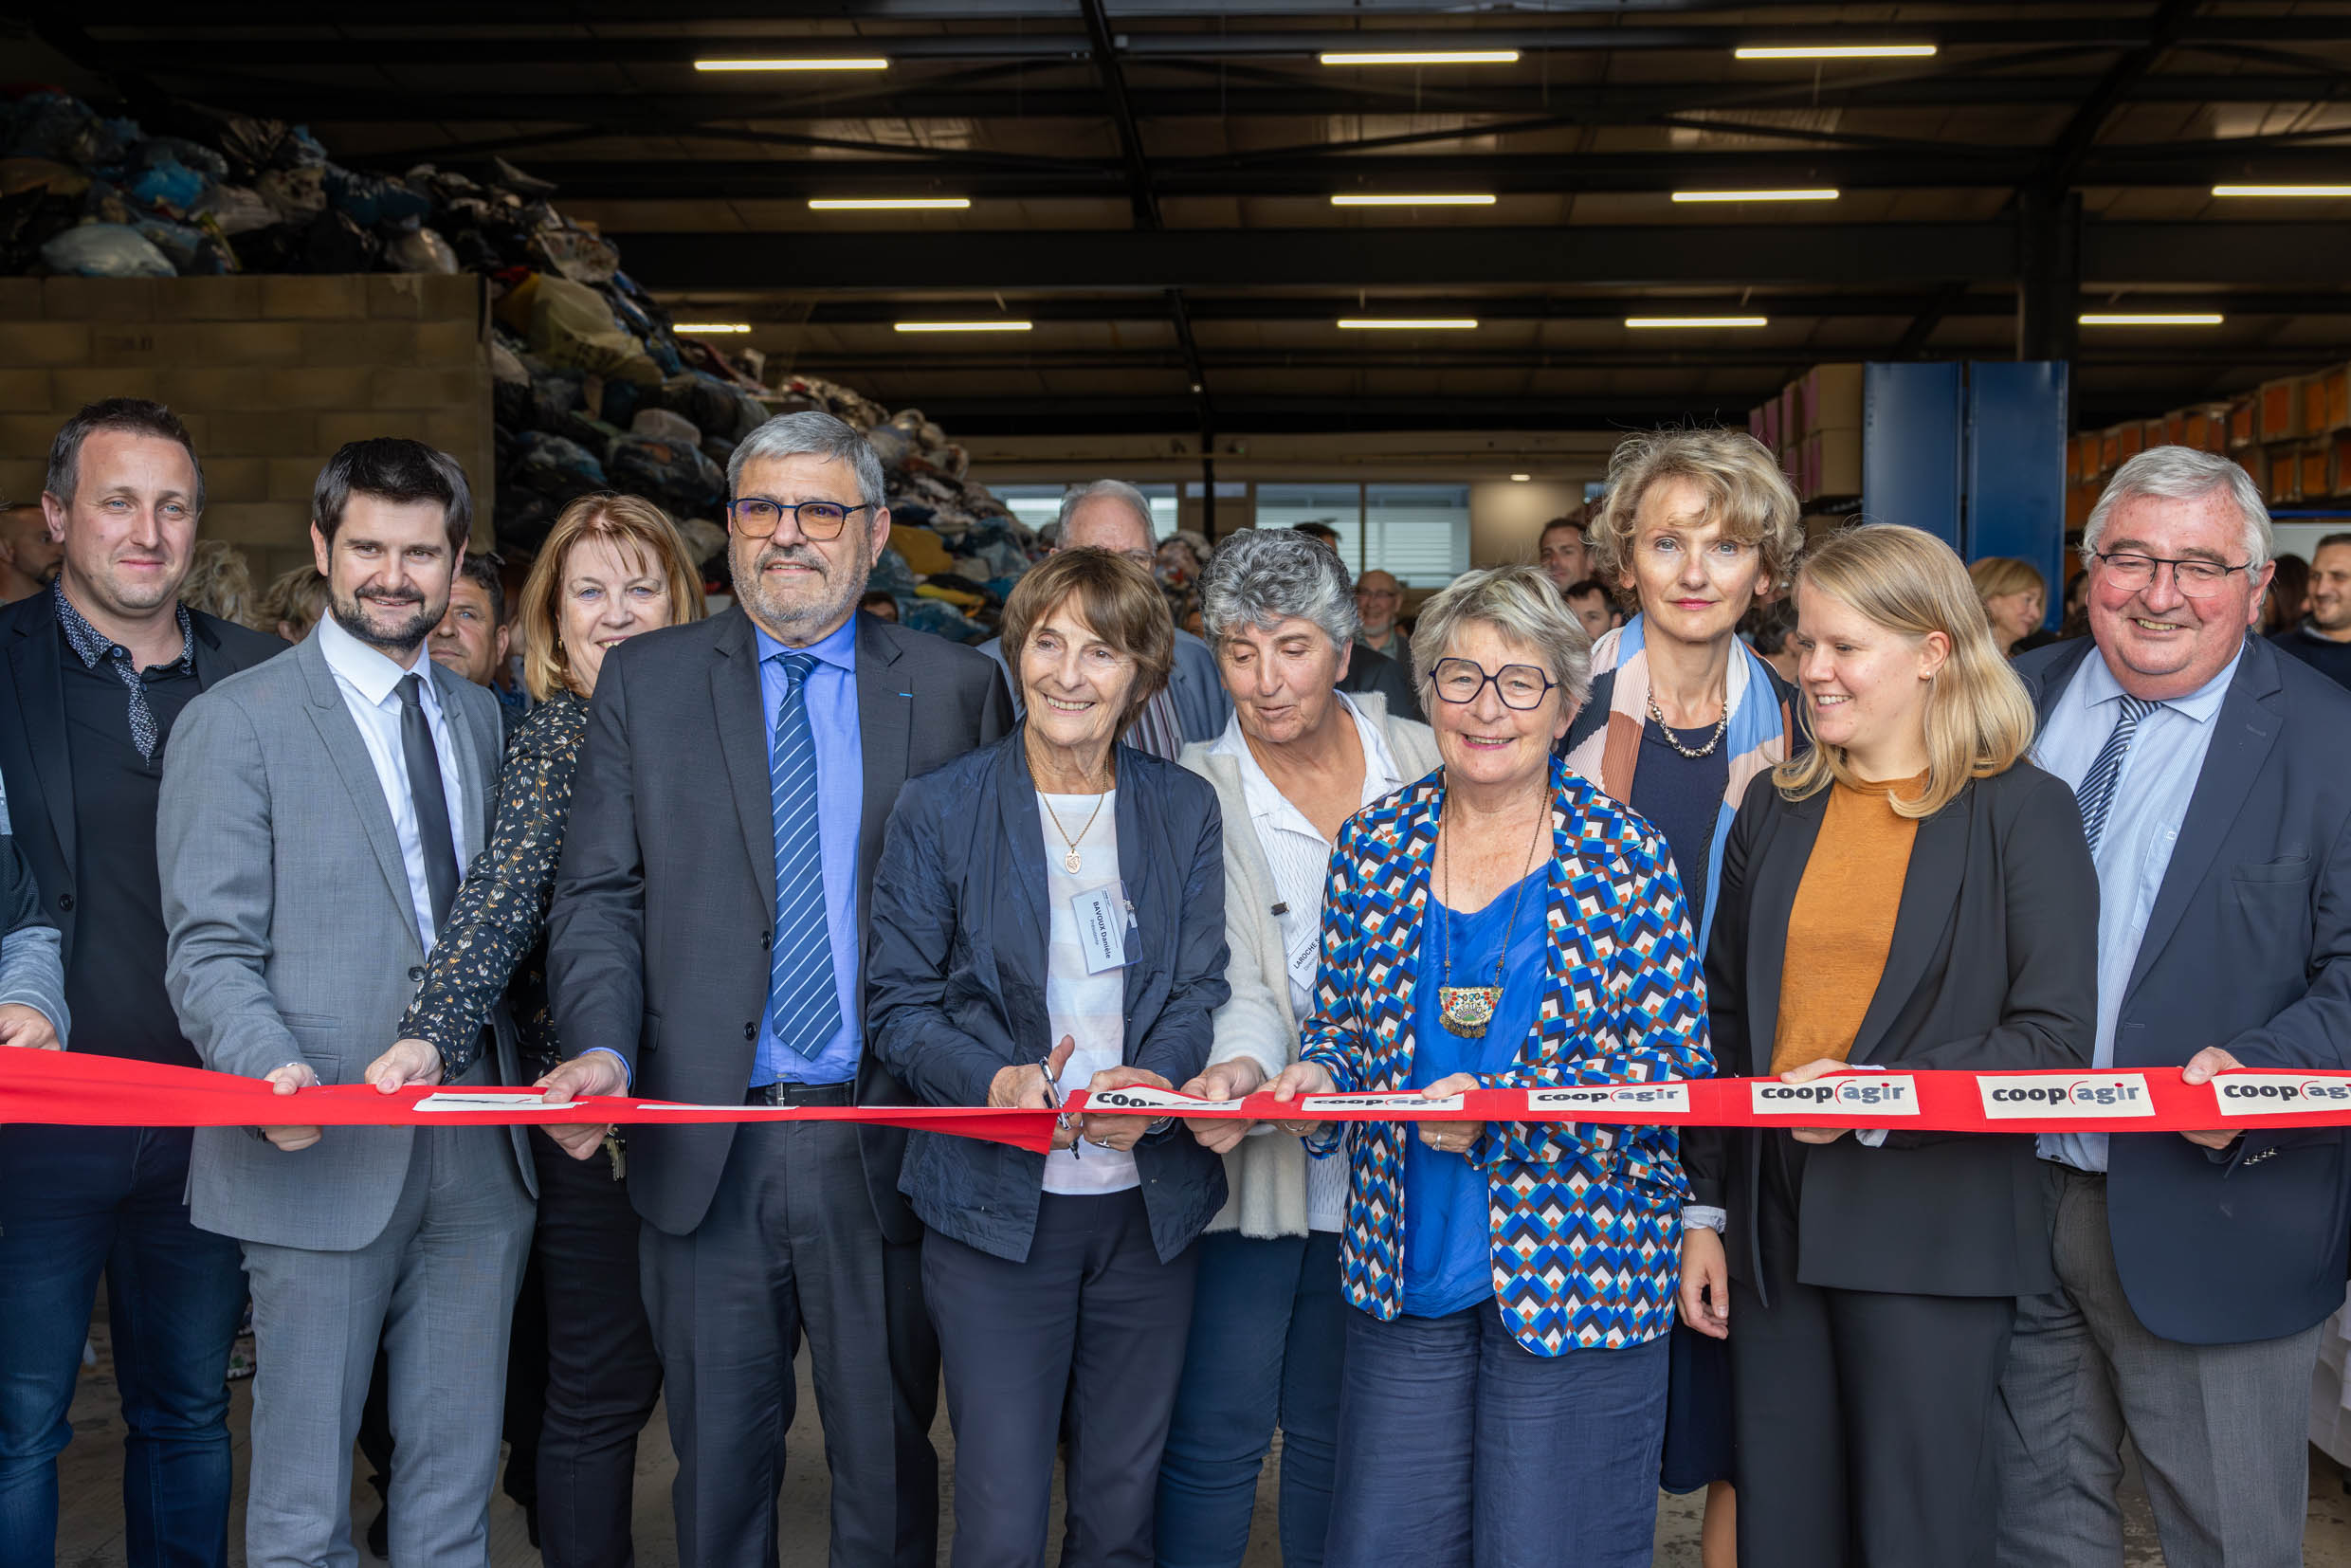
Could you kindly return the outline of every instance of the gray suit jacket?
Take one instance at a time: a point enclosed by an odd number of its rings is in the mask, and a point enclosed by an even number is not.
[[[548,927],[549,989],[557,1032],[569,1056],[606,1048],[629,1063],[633,1094],[656,1101],[739,1104],[752,1080],[758,1023],[766,1004],[776,896],[769,757],[754,625],[738,606],[707,620],[634,637],[606,657],[593,697]],[[995,667],[968,647],[861,614],[856,619],[856,684],[864,788],[859,842],[860,922],[866,921],[884,828],[903,783],[1008,732],[1011,707]],[[665,1232],[683,1236],[702,1223],[728,1160],[735,1126],[641,1125],[629,1132],[629,1197],[641,1216]],[[904,1243],[921,1234],[897,1186],[907,1135],[897,1128],[865,1127],[859,1136],[869,1196],[884,1234]],[[910,1103],[910,1098],[870,1048],[862,1056],[854,1098],[865,1105]]]
[[[425,969],[407,870],[377,775],[315,635],[285,654],[218,684],[185,708],[167,750],[158,817],[158,861],[169,945],[165,981],[182,1028],[207,1067],[251,1078],[306,1061],[324,1084],[353,1084],[390,1044]],[[188,1196],[196,1226],[248,1241],[322,1250],[356,1250],[380,1234],[401,1193],[413,1134],[407,1128],[331,1128],[309,1149],[288,1154],[242,1128],[197,1130]],[[482,849],[501,748],[497,700],[424,660],[457,742],[461,797],[449,803],[466,861]],[[496,1026],[499,1079],[519,1078],[511,1023],[501,1015]],[[523,1128],[504,1129],[526,1187],[536,1191]],[[297,1096],[285,1120],[301,1123]]]
[[[1174,658],[1167,687],[1176,711],[1181,738],[1187,743],[1214,740],[1222,733],[1231,712],[1230,700],[1222,684],[1212,650],[1199,638],[1180,629],[1175,630]],[[1006,662],[1000,638],[993,638],[978,646],[978,650],[993,660],[1003,672],[1011,696],[1016,719],[1024,708],[1017,677]]]

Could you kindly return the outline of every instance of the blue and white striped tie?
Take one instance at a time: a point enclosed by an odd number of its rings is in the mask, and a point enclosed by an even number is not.
[[[842,1019],[825,903],[815,756],[806,703],[806,680],[815,661],[806,654],[787,652],[777,656],[787,685],[777,709],[771,759],[771,800],[776,894],[775,927],[773,947],[767,1017],[777,1045],[805,1058],[815,1057],[840,1030]]]
[[[2091,853],[2096,853],[2122,772],[2138,727],[2148,715],[2162,704],[2125,695],[2120,699],[2120,713],[2114,727],[2085,777],[2077,795]]]

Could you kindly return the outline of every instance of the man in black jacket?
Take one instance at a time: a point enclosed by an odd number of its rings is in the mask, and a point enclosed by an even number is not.
[[[800,1105],[902,1103],[908,1097],[865,1045],[863,958],[869,887],[884,825],[902,783],[1009,731],[1012,713],[997,667],[980,653],[854,612],[889,529],[879,464],[862,436],[831,416],[807,411],[772,419],[737,447],[730,468],[730,558],[739,605],[711,620],[642,635],[608,655],[596,686],[549,927],[549,978],[557,1033],[574,1055],[548,1081],[553,1090],[687,1102]],[[837,1123],[632,1128],[629,1195],[644,1219],[644,1282],[680,1465],[674,1496],[681,1560],[691,1568],[774,1568],[776,1498],[793,1402],[793,1352],[807,1333],[831,1472],[831,1562],[927,1568],[936,1560],[937,1468],[927,1433],[936,1409],[938,1354],[920,1289],[919,1225],[897,1189],[905,1134]],[[583,1158],[604,1136],[600,1126],[548,1130]]]
[[[195,1067],[166,994],[155,822],[164,752],[178,714],[198,692],[283,648],[279,641],[179,604],[203,502],[203,477],[185,428],[167,408],[141,399],[112,399],[87,406],[62,428],[51,449],[43,502],[49,537],[64,549],[56,582],[0,611],[0,765],[17,844],[30,866],[44,914],[59,928],[75,1050]],[[237,1243],[193,1228],[183,1201],[191,1142],[189,1129],[0,1127],[0,1559],[2,1565],[51,1560],[57,1508],[55,1457],[71,1435],[66,1419],[100,1271],[107,1280],[111,1329],[126,1425],[128,1539],[135,1562],[224,1564],[231,1474],[225,1368],[246,1292]]]

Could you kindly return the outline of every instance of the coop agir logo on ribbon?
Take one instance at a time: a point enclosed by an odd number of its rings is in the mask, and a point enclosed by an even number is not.
[[[2248,1071],[2218,1074],[2211,1082],[2221,1115],[2232,1118],[2292,1115],[2325,1109],[2351,1108],[2351,1080],[2337,1078],[2312,1078],[2290,1072]]]
[[[2077,1074],[1981,1075],[1977,1079],[1984,1114],[1988,1120],[2047,1120],[2052,1118],[2144,1118],[2156,1112],[2144,1077],[2135,1072]]]
[[[1688,1085],[1678,1081],[1654,1084],[1578,1086],[1528,1091],[1527,1101],[1531,1111],[1591,1109],[1638,1109],[1664,1115],[1683,1115],[1692,1110]]]
[[[1872,1120],[1886,1117],[1915,1117],[1921,1114],[1915,1080],[1907,1074],[1870,1073],[1846,1077],[1824,1078],[1801,1085],[1760,1080],[1751,1083],[1751,1111],[1758,1116],[1803,1115],[1850,1119],[1862,1114]]]

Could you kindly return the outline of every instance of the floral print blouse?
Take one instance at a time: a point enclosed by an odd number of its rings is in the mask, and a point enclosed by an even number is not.
[[[567,824],[587,716],[587,702],[565,689],[533,709],[514,730],[501,770],[491,838],[470,868],[433,946],[420,990],[398,1027],[398,1038],[421,1038],[434,1045],[443,1058],[445,1081],[453,1081],[469,1068],[481,1050],[482,1030],[501,994],[509,996],[523,1061],[536,1074],[562,1059],[546,995],[544,929]]]

